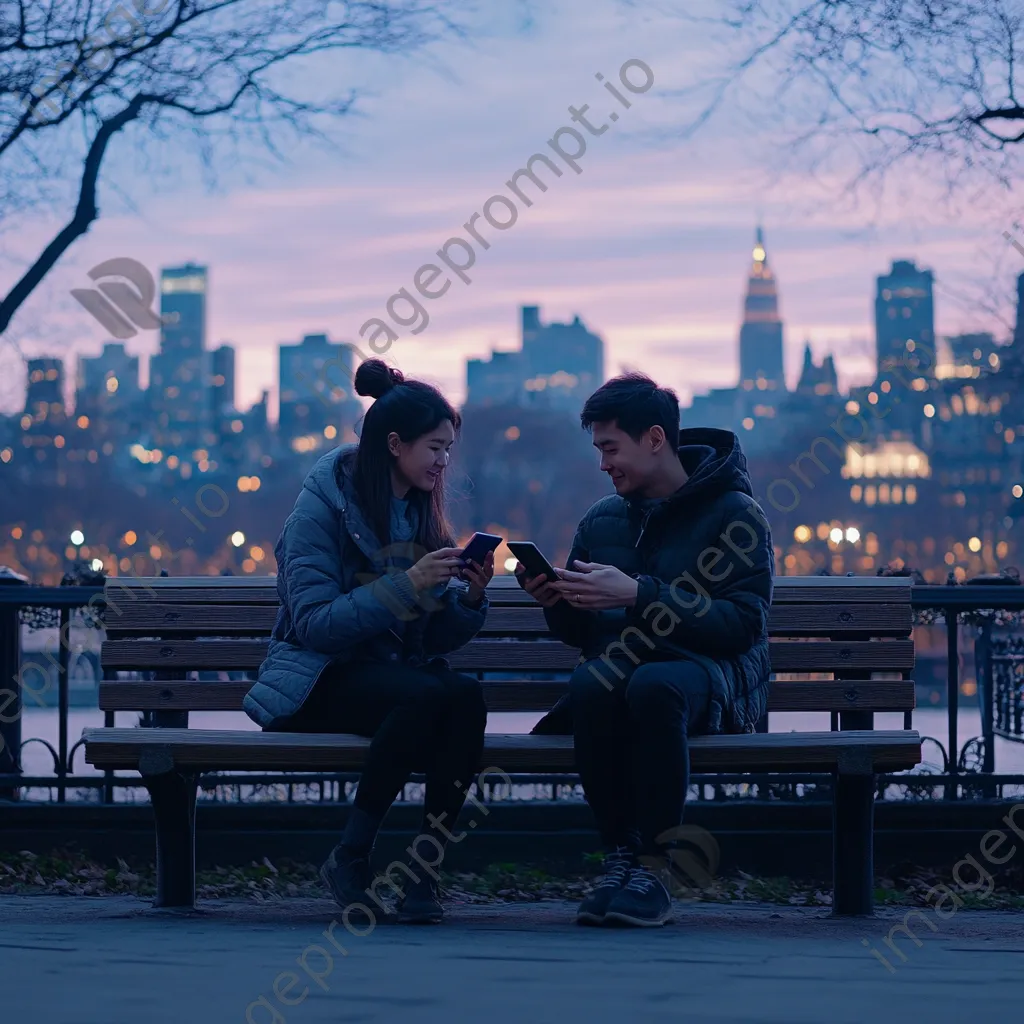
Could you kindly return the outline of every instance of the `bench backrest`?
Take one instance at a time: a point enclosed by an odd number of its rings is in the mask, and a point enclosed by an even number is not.
[[[100,654],[105,677],[100,686],[100,707],[105,710],[238,711],[251,682],[243,680],[202,682],[188,676],[199,671],[255,672],[263,658],[279,605],[274,577],[113,578],[107,582],[106,638]],[[915,708],[915,686],[909,677],[914,661],[910,580],[904,578],[780,577],[776,582],[769,624],[774,682],[769,705],[770,711],[907,712]],[[567,677],[578,662],[578,651],[549,638],[541,608],[509,577],[497,577],[489,589],[491,608],[484,631],[473,642],[449,657],[454,668],[482,676],[490,711],[539,711],[548,709],[565,690]],[[117,672],[156,672],[156,680],[113,678]],[[508,679],[509,673],[552,675],[552,679]]]

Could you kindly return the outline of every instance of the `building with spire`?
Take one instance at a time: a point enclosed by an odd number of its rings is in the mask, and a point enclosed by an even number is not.
[[[778,295],[775,277],[769,265],[762,227],[758,226],[744,304],[744,313],[739,342],[740,366],[740,386],[748,390],[785,391],[783,329],[778,307]]]
[[[763,229],[758,225],[748,276],[739,341],[740,378],[736,387],[715,389],[704,395],[694,396],[691,406],[680,411],[683,426],[709,426],[733,430],[739,434],[746,451],[756,451],[777,441],[780,410],[787,397],[784,369],[783,323],[780,316],[776,280],[768,260]]]

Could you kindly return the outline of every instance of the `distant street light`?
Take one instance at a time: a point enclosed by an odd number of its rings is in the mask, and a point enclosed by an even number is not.
[[[77,546],[84,544],[85,538],[83,532],[77,529],[71,532],[70,537],[71,543]]]
[[[230,539],[232,544],[236,547],[241,547],[245,542],[245,535],[241,531],[237,531],[232,534]]]

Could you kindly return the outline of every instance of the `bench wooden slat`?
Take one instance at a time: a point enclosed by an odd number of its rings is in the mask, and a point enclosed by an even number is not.
[[[166,671],[211,670],[246,670],[258,668],[266,654],[266,639],[228,639],[212,640],[118,640],[103,642],[100,660],[106,670],[157,669]],[[771,661],[773,672],[847,671],[851,670],[902,671],[912,669],[914,662],[914,648],[912,640],[870,641],[771,641]],[[454,668],[470,671],[565,671],[573,669],[578,663],[579,651],[558,642],[542,640],[523,642],[477,639],[448,657]]]
[[[103,728],[84,730],[86,762],[100,769],[137,769],[142,751],[169,752],[178,768],[202,770],[357,770],[362,766],[370,741],[350,735],[269,733],[208,730]],[[850,731],[709,736],[694,738],[689,745],[693,771],[832,771],[844,765],[848,756],[862,762],[869,757],[874,772],[908,770],[921,760],[921,737],[914,731]],[[501,772],[530,771],[574,772],[572,737],[558,737],[488,734],[481,765],[497,767]],[[500,781],[500,775],[491,775],[492,781]]]
[[[278,605],[276,577],[232,577],[229,584],[221,577],[169,577],[127,578],[113,577],[106,584],[110,625],[148,603],[179,605]],[[903,578],[855,577],[841,579],[822,577],[776,577],[773,598],[773,605],[794,604],[806,605],[837,604],[909,604],[911,600],[911,581]],[[487,590],[493,606],[533,606],[533,600],[521,590],[512,576],[497,576]]]
[[[768,706],[768,711],[841,711],[862,710],[894,712],[913,710],[916,705],[915,684],[909,680],[867,680],[861,681],[822,680],[818,681],[777,681],[773,683]],[[245,681],[201,682],[183,681],[165,682],[112,680],[99,683],[99,706],[101,710],[120,711],[164,710],[215,711],[240,711],[244,697],[252,684]],[[566,681],[504,680],[487,680],[482,685],[490,712],[534,712],[548,710],[567,689]]]
[[[274,626],[278,605],[177,605],[160,602],[146,602],[124,608],[119,616],[108,616],[107,639],[125,639],[135,636],[156,636],[168,638],[178,635],[200,636],[269,634]],[[845,633],[869,634],[873,636],[908,636],[912,628],[912,610],[909,604],[843,604],[804,605],[789,604],[772,606],[769,619],[769,633],[776,636],[840,636]],[[542,608],[533,603],[529,605],[500,605],[490,609],[481,637],[495,634],[528,636],[547,633],[548,629]]]

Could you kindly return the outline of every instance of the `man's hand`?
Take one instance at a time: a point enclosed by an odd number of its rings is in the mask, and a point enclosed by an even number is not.
[[[578,561],[573,563],[576,570],[556,569],[560,581],[550,585],[574,607],[586,610],[597,610],[633,607],[636,603],[639,585],[637,581],[613,566]]]
[[[545,576],[528,577],[525,568],[521,563],[517,563],[515,574],[521,588],[533,597],[542,607],[551,607],[562,600],[562,594],[555,589],[556,584],[549,582]]]

